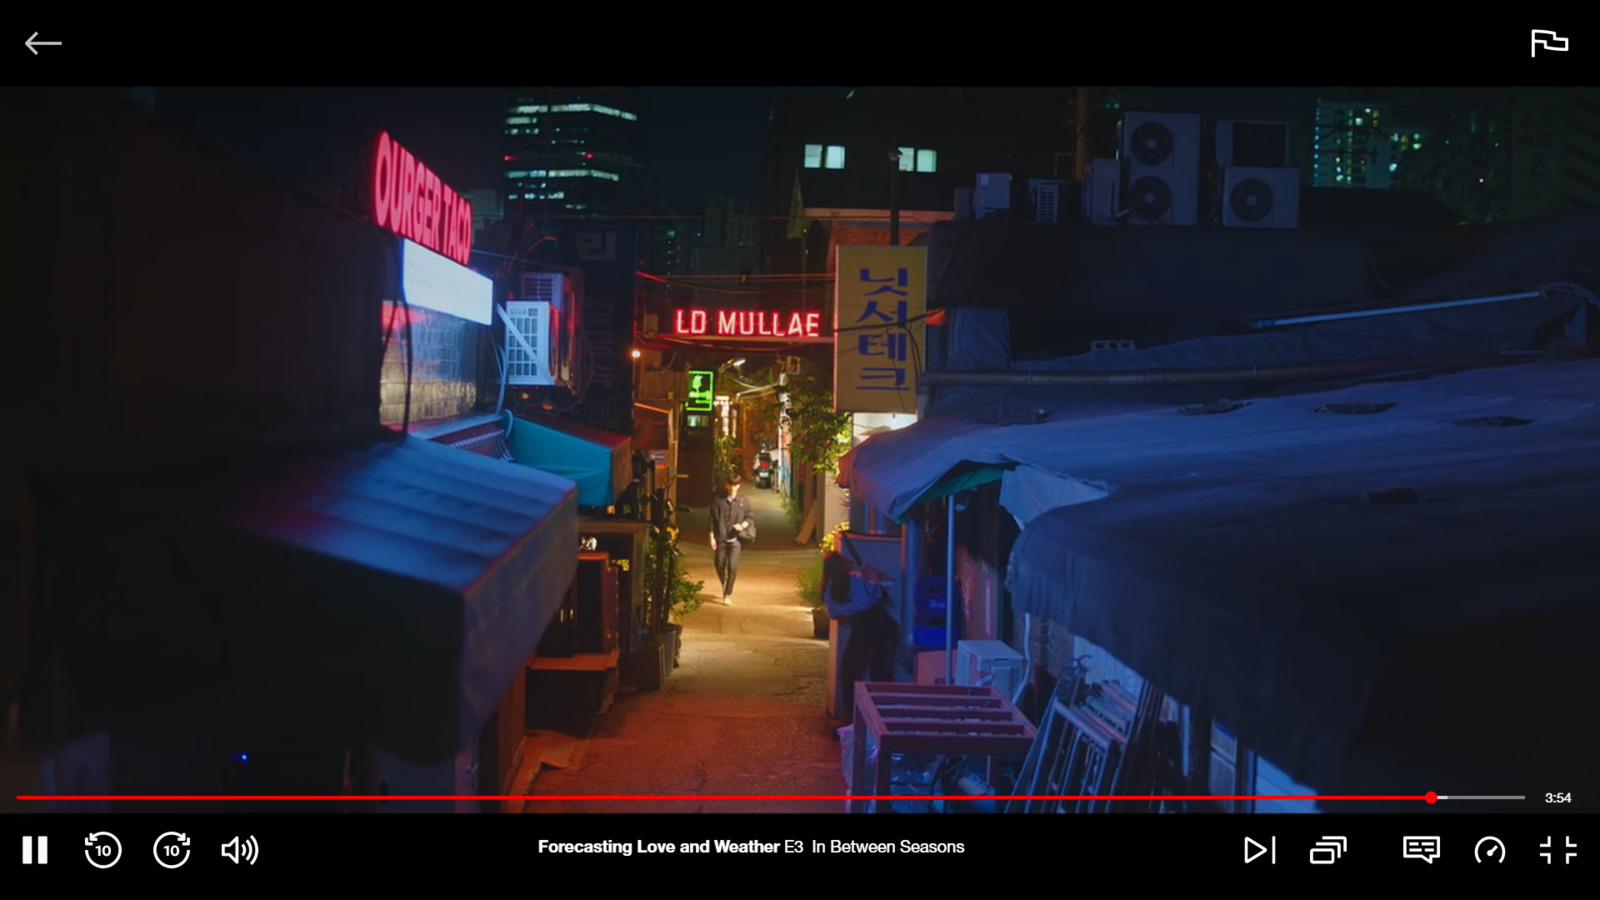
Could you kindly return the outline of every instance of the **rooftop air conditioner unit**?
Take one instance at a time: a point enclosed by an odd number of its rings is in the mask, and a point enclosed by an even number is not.
[[[1192,226],[1197,224],[1200,192],[1201,119],[1198,115],[1179,113],[1127,112],[1123,116],[1121,146],[1127,173],[1122,199],[1128,211],[1127,224]]]
[[[507,384],[522,386],[554,386],[557,382],[552,371],[551,313],[552,302],[520,300],[507,302],[503,316],[506,327]]]
[[[1214,139],[1215,143],[1216,165],[1223,168],[1235,167],[1284,168],[1290,166],[1290,133],[1288,124],[1225,120],[1216,122]]]
[[[1298,227],[1298,211],[1300,188],[1300,174],[1298,169],[1284,168],[1231,167],[1223,170],[1222,217],[1224,226],[1290,229]]]
[[[974,213],[976,218],[983,219],[1000,210],[1010,209],[1012,176],[1005,173],[980,173],[977,177],[977,181],[973,196]]]
[[[957,645],[954,676],[956,684],[968,686],[990,686],[1009,699],[1014,697],[1016,690],[1024,681],[1025,660],[1022,656],[1002,641],[986,640],[962,640]]]
[[[1035,222],[1055,224],[1060,221],[1061,207],[1065,185],[1064,181],[1051,179],[1034,179],[1029,182],[1030,199],[1033,206]]]
[[[579,300],[582,291],[581,273],[539,271],[521,273],[517,300],[546,302],[550,304],[549,321],[550,339],[549,348],[549,373],[559,387],[570,385],[573,380],[572,369],[579,341],[578,326],[582,323]]]
[[[1121,211],[1120,199],[1121,165],[1119,161],[1111,159],[1098,159],[1091,162],[1086,173],[1082,193],[1082,205],[1084,218],[1090,225],[1117,225]]]
[[[550,303],[558,310],[564,306],[565,277],[560,273],[542,272],[526,272],[521,275],[518,299],[528,301],[540,301]]]

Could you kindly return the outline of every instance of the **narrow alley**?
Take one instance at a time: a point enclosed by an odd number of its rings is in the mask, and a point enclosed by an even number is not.
[[[680,542],[691,579],[704,582],[705,605],[685,618],[679,666],[660,691],[641,693],[623,688],[610,711],[597,718],[589,738],[575,741],[529,739],[529,761],[542,754],[544,766],[525,764],[523,774],[533,782],[524,794],[540,797],[694,797],[680,800],[529,800],[521,805],[527,813],[730,812],[841,812],[844,804],[837,800],[704,800],[708,796],[764,797],[838,795],[844,792],[839,745],[831,736],[825,708],[827,641],[814,638],[811,614],[798,595],[795,578],[818,551],[797,546],[778,493],[751,485],[745,491],[757,516],[757,540],[744,551],[732,606],[721,605],[703,508],[679,511]]]

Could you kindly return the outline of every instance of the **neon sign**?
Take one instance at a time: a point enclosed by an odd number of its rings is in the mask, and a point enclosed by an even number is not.
[[[379,136],[371,174],[373,214],[378,225],[465,266],[470,264],[473,235],[473,218],[470,203],[454,191],[385,132]]]
[[[674,333],[678,335],[754,338],[820,339],[820,312],[790,313],[732,310],[678,309],[674,319]]]
[[[715,377],[713,371],[693,370],[689,372],[689,386],[688,395],[685,405],[685,410],[691,412],[709,412],[714,409],[715,401]]]

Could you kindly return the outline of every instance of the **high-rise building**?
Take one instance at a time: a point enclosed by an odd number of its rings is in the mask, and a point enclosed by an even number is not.
[[[520,202],[526,216],[607,216],[633,213],[639,205],[645,168],[643,136],[638,93],[628,89],[529,89],[511,91],[503,118],[505,142],[503,162],[504,192],[509,210]]]
[[[1353,102],[1318,102],[1314,118],[1311,183],[1316,188],[1332,187],[1386,189],[1393,187],[1394,175],[1399,169],[1404,155],[1422,147],[1426,133],[1395,121],[1383,105]]]

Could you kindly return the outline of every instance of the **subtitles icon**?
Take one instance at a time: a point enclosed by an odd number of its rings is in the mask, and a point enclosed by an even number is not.
[[[1325,836],[1315,844],[1310,852],[1310,865],[1332,865],[1347,851],[1348,845],[1347,838],[1342,836],[1333,837]]]
[[[1441,856],[1441,839],[1437,836],[1405,836],[1403,840],[1403,858],[1410,859],[1419,859],[1431,864]]]

